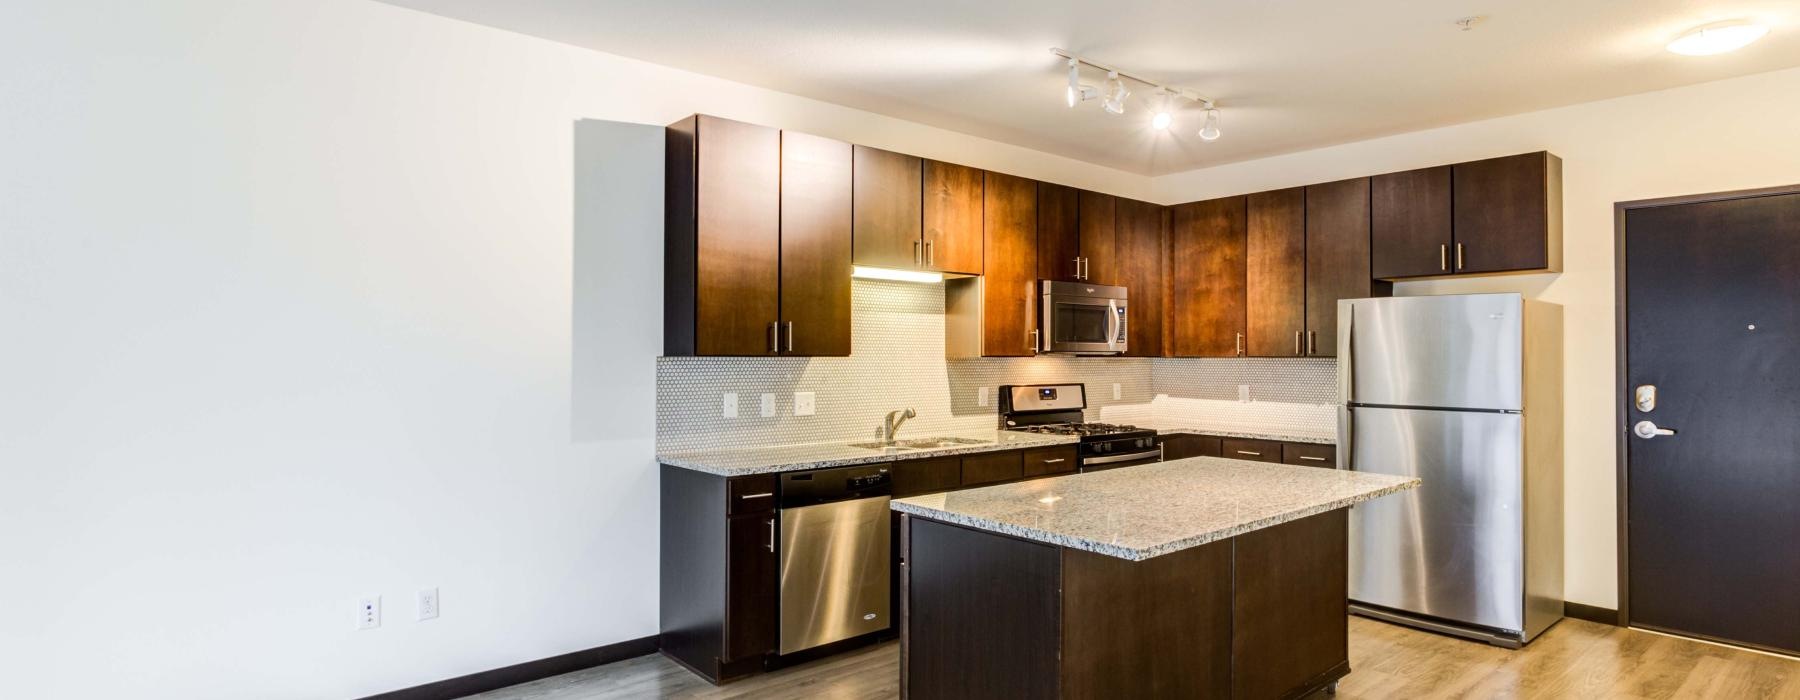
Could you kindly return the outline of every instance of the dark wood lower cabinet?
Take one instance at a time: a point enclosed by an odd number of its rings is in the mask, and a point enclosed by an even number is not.
[[[1077,448],[1072,445],[1028,450],[1022,453],[1024,477],[1032,477],[1071,473],[1077,471],[1079,458]]]
[[[1277,441],[1228,437],[1222,439],[1222,456],[1227,458],[1276,463],[1282,462],[1283,443]]]
[[[1195,457],[1222,457],[1222,439],[1215,436],[1184,434],[1174,434],[1162,437],[1163,458],[1165,461]]]
[[[778,617],[778,562],[776,554],[776,511],[729,517],[729,543],[727,551],[727,597],[725,607],[725,646],[722,660],[727,662],[760,657],[776,649]]]
[[[1033,698],[1295,698],[1320,691],[1348,673],[1346,588],[1348,549],[1346,510],[1337,510],[1139,562],[1044,544],[916,517],[903,518],[906,579],[903,606],[901,668],[903,697],[922,699],[986,697]]]
[[[661,468],[660,561],[660,644],[664,654],[711,681],[720,682],[760,670],[764,656],[776,646],[777,564],[771,538],[775,499],[758,495],[774,482],[767,474],[733,479],[665,465]]]
[[[1328,444],[1284,443],[1282,447],[1282,462],[1291,465],[1335,468],[1336,460],[1336,446]]]
[[[1024,476],[1022,459],[1020,452],[995,452],[967,455],[962,458],[962,486],[971,486],[1017,480]]]
[[[905,498],[910,496],[956,489],[962,484],[962,458],[953,456],[938,458],[896,461],[891,468],[893,498]]]

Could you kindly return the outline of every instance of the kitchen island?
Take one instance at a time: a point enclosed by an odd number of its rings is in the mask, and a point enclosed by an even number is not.
[[[1346,602],[1348,547],[1346,507],[1419,485],[1418,479],[1215,458],[1192,459],[896,500],[891,507],[902,514],[902,692],[912,698],[991,697],[1032,698],[1082,697],[1287,698],[1327,689],[1348,672]]]

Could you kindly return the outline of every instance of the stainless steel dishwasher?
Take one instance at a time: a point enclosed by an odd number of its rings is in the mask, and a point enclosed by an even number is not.
[[[891,481],[887,465],[860,467],[841,467],[783,474],[780,481],[779,653],[788,654],[890,627],[890,515]]]

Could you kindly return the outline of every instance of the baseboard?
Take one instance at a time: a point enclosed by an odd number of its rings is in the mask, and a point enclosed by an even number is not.
[[[1571,602],[1564,602],[1564,613],[1565,617],[1614,626],[1619,626],[1619,615],[1617,610]]]
[[[653,635],[509,666],[370,696],[362,700],[450,700],[654,653],[658,647],[658,637]]]

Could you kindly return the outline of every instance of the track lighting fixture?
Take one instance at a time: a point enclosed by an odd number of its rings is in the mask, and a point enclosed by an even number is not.
[[[1123,114],[1125,110],[1125,101],[1130,93],[1116,71],[1109,71],[1106,84],[1105,97],[1102,101],[1102,107],[1108,112],[1116,115]]]
[[[1067,84],[1065,88],[1065,104],[1071,108],[1091,99],[1100,98],[1103,109],[1110,114],[1119,115],[1125,113],[1127,100],[1132,93],[1124,81],[1130,80],[1152,87],[1150,126],[1156,130],[1166,130],[1172,126],[1175,112],[1182,100],[1197,103],[1205,110],[1205,121],[1198,135],[1205,141],[1216,140],[1221,134],[1219,126],[1219,112],[1212,100],[1187,90],[1175,88],[1075,56],[1059,48],[1052,48],[1051,52],[1067,62]],[[1100,89],[1081,83],[1080,69],[1083,64],[1106,72],[1106,78]]]

